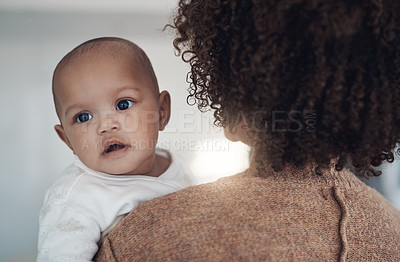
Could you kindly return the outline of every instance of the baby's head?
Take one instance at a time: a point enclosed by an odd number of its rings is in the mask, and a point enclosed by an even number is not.
[[[132,42],[118,38],[99,38],[85,42],[74,49],[61,60],[54,71],[52,87],[55,105],[60,124],[54,127],[59,136],[86,166],[94,170],[111,174],[132,174],[151,175],[155,168],[155,148],[158,137],[158,131],[163,130],[168,122],[170,113],[170,97],[167,91],[159,92],[157,80],[151,64],[144,51]]]

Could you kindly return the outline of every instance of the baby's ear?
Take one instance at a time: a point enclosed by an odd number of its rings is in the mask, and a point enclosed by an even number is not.
[[[171,111],[170,107],[171,101],[170,95],[167,91],[163,91],[160,93],[159,100],[159,129],[161,132],[165,128],[169,121]]]
[[[55,125],[54,128],[60,139],[73,151],[74,151],[70,142],[68,139],[68,138],[62,126],[58,124],[59,125]]]

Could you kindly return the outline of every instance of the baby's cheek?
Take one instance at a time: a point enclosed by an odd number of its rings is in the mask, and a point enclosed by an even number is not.
[[[80,152],[84,153],[90,151],[90,148],[94,146],[90,144],[88,140],[89,139],[83,138],[82,138],[80,142]]]
[[[146,111],[148,112],[142,112],[142,113],[139,120],[139,124],[140,132],[146,134],[153,134],[155,130],[156,131],[158,132],[159,119],[159,115],[158,112],[150,111]]]
[[[123,123],[123,127],[122,127],[125,133],[126,132],[133,133],[138,131],[139,129],[140,124],[139,115],[136,113],[131,113],[133,114],[128,114],[124,116],[124,118],[122,122]]]
[[[94,140],[92,136],[83,136],[77,139],[73,142],[75,142],[73,146],[74,148],[74,152],[78,157],[85,165],[90,166],[89,162],[93,162],[92,158],[99,155],[102,151],[102,147],[101,140],[95,139]]]

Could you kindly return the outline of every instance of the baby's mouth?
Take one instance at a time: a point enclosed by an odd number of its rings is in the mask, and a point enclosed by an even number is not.
[[[107,154],[115,151],[121,150],[129,146],[119,143],[111,143],[107,145],[106,145],[104,150],[103,153],[103,154]]]
[[[110,152],[122,149],[126,147],[125,145],[117,144],[113,144],[111,145],[106,149],[105,153],[110,153]]]

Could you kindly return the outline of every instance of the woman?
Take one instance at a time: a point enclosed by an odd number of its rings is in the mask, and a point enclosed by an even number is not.
[[[173,26],[178,32],[173,44],[191,66],[189,97],[196,101],[200,109],[212,107],[217,124],[223,126],[228,139],[244,141],[253,148],[254,152],[249,169],[242,173],[207,184],[194,187],[144,203],[131,213],[106,239],[98,255],[98,261],[133,261],[137,260],[160,261],[293,261],[400,261],[400,213],[378,193],[361,182],[356,176],[366,177],[380,175],[373,168],[385,162],[393,162],[395,148],[400,135],[400,1],[288,0],[265,1],[249,0],[181,0]]]

